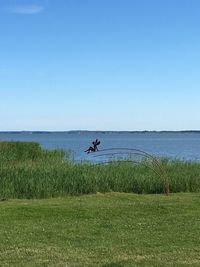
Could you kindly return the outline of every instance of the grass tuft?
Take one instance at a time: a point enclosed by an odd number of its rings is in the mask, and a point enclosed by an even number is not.
[[[70,160],[69,154],[61,150],[43,150],[38,143],[30,142],[0,142],[0,199],[15,198],[43,198],[73,195],[89,194],[99,192],[132,192],[140,194],[144,193],[153,194],[158,194],[163,193],[163,183],[162,178],[153,171],[147,163],[136,165],[130,162],[116,162],[104,165],[96,165],[89,163],[75,163]],[[162,165],[167,171],[169,182],[170,192],[200,192],[200,164],[196,162],[184,162],[176,160],[172,160],[162,159]]]

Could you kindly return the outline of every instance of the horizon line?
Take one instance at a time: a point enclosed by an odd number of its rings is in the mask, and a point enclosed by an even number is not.
[[[131,133],[138,132],[136,133],[153,132],[159,132],[157,133],[166,132],[200,132],[200,128],[199,130],[190,129],[192,130],[83,130],[79,129],[81,130],[0,130],[0,133],[55,133],[74,132],[119,132],[117,133],[124,132]]]

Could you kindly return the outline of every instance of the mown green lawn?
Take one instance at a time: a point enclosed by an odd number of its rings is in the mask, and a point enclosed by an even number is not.
[[[110,193],[106,194],[87,195],[76,197],[71,197],[36,200],[9,200],[0,202],[0,266],[69,266],[96,267],[94,266],[109,267],[136,266],[200,266],[200,193],[183,193],[173,194],[168,197],[161,195],[141,195],[122,193]]]

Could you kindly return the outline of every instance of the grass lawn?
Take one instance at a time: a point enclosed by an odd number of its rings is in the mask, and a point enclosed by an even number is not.
[[[88,195],[38,200],[9,200],[0,202],[0,266],[60,266],[67,267],[80,266],[85,267],[89,266],[93,267],[97,266],[106,267],[139,266],[200,266],[200,193],[181,193],[173,194],[168,197],[161,195],[140,195],[124,193],[109,193],[105,194]]]

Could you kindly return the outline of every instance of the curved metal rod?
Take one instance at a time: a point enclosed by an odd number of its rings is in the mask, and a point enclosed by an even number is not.
[[[158,172],[153,168],[149,165],[144,163],[145,162],[140,162],[132,160],[125,160],[127,161],[121,160],[115,160],[111,161],[103,161],[99,163],[94,164],[97,165],[102,165],[108,163],[112,163],[110,164],[115,163],[123,163],[121,162],[125,163],[129,162],[127,163],[140,164],[141,164],[147,167],[157,174],[160,178],[162,178],[161,174]]]
[[[130,153],[128,152],[110,152],[112,153],[108,153],[97,155],[95,156],[94,154],[94,157],[98,157],[114,155],[121,155]],[[152,159],[153,157],[154,160],[151,161],[157,165],[162,172],[165,172],[164,168],[163,170],[161,163],[156,160],[152,155],[150,159]],[[141,154],[143,153],[137,152],[132,152],[131,155],[139,155],[139,156],[148,158],[150,157],[146,157],[148,156]]]
[[[95,153],[107,151],[110,151],[115,150],[113,151],[120,150],[124,150],[129,151],[133,154],[136,154],[147,158],[152,160],[153,164],[154,162],[162,172],[163,174],[162,178],[163,182],[163,186],[164,192],[166,195],[169,195],[169,184],[167,174],[165,169],[155,157],[148,153],[144,151],[139,149],[123,148],[111,148],[109,149],[105,149],[97,151]],[[107,153],[105,154],[97,155],[93,155],[93,157],[100,157],[104,155],[105,156],[109,154]],[[120,151],[121,152],[115,153],[117,154],[124,153]],[[110,154],[112,154],[111,152]]]
[[[108,149],[105,149],[94,152],[96,153],[104,151],[117,150],[122,150],[131,151],[133,154],[133,151],[143,154],[145,154],[143,156],[148,158],[155,162],[158,166],[160,168],[164,171],[165,171],[162,167],[157,159],[150,154],[142,150],[137,149],[123,148],[112,148]],[[95,155],[97,156],[93,156],[95,157],[102,156],[100,155]],[[121,153],[121,152],[122,151],[118,152]]]

